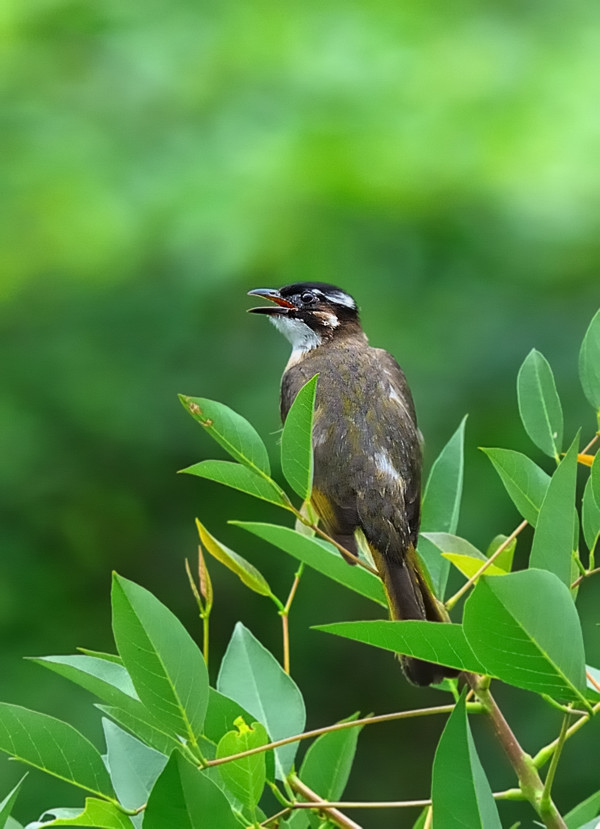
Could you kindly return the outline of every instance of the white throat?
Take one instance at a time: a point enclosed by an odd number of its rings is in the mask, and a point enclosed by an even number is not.
[[[307,353],[322,344],[322,338],[317,334],[306,324],[300,320],[281,315],[273,315],[268,318],[273,324],[286,338],[292,345],[292,352],[288,364],[288,368],[299,360]]]

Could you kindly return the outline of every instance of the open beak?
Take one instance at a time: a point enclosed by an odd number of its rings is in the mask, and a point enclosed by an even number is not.
[[[263,297],[275,304],[271,306],[254,307],[247,310],[252,313],[273,314],[285,314],[291,309],[295,308],[294,304],[283,298],[280,294],[278,290],[260,288],[249,291],[247,295]]]

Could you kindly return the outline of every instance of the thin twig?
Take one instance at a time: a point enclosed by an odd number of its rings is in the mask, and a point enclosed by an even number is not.
[[[248,756],[280,747],[306,739],[310,739],[324,734],[349,728],[413,718],[437,714],[451,713],[454,709],[454,704],[421,709],[415,709],[407,711],[367,717],[338,723],[279,740],[260,747],[254,748],[229,756],[206,761],[203,768],[215,766],[241,759]]]
[[[299,585],[301,576],[303,572],[304,566],[302,562],[296,573],[285,607],[280,612],[282,619],[283,647],[283,667],[286,674],[290,675],[290,657],[289,634],[289,615],[292,603]]]
[[[568,724],[571,714],[565,714],[562,722],[560,734],[558,738],[557,746],[552,756],[550,766],[548,770],[540,803],[540,808],[544,810],[550,807],[552,803],[551,798],[551,792],[557,769],[559,760],[567,738]]]
[[[523,530],[529,524],[525,519],[505,540],[498,548],[490,558],[486,560],[475,574],[449,599],[445,603],[446,609],[451,610],[457,602],[471,587],[477,580]]]
[[[294,804],[296,808],[315,808],[325,812],[330,820],[334,821],[337,825],[343,829],[363,829],[360,825],[356,823],[337,810],[336,806],[329,806],[311,789],[307,786],[293,773],[288,779],[293,789],[308,801],[307,805],[300,803]],[[322,802],[326,804],[321,807]]]
[[[593,575],[600,573],[600,568],[595,568],[595,569],[587,571],[583,574],[578,577],[571,585],[571,590],[579,586],[583,580]]]
[[[533,758],[533,763],[537,769],[542,768],[545,764],[552,756],[559,744],[559,738],[552,742],[538,751],[538,752]],[[590,715],[586,714],[581,716],[574,724],[567,729],[565,740],[568,739],[583,727],[590,719]],[[600,702],[592,708],[592,714],[600,713]]]

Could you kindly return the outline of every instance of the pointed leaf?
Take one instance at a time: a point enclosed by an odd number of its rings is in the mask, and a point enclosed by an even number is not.
[[[531,569],[498,577],[485,577],[480,580],[465,605],[463,625],[468,643],[485,668],[484,672],[497,677],[510,684],[560,699],[582,701],[585,687],[585,662],[582,632],[578,616],[568,588],[551,572]]]
[[[250,722],[252,719],[248,712],[234,700],[228,697],[211,687],[209,690],[209,702],[205,721],[204,732],[204,736],[216,744],[219,742],[223,735],[232,729],[234,722],[237,718],[242,717],[246,722]]]
[[[94,694],[106,703],[117,705],[127,705],[131,699],[138,700],[138,696],[127,670],[121,664],[96,657],[80,654],[74,655],[39,657],[30,660],[66,678]]]
[[[527,433],[536,446],[546,454],[557,459],[562,448],[563,428],[563,413],[552,370],[544,356],[534,348],[528,355],[520,368],[517,380],[518,404],[521,418]]]
[[[349,565],[332,545],[319,539],[306,536],[286,527],[264,523],[232,521],[231,523],[244,529],[272,544],[331,579],[387,608],[387,601],[382,583],[378,577],[361,567]]]
[[[143,829],[165,829],[169,826],[178,829],[239,829],[239,825],[224,794],[207,775],[186,761],[179,752],[175,750],[157,781],[150,795],[144,817]]]
[[[251,467],[229,461],[213,460],[204,460],[180,471],[182,472],[205,478],[241,491],[289,510],[289,502],[284,492],[273,480],[258,473]]]
[[[154,718],[141,702],[133,701],[135,705],[130,704],[126,709],[115,706],[95,705],[99,710],[147,745],[167,756],[177,747],[181,745],[179,738],[171,733]]]
[[[592,489],[592,482],[590,477],[587,482],[584,492],[582,503],[582,525],[584,536],[588,550],[592,551],[596,546],[600,532],[600,509],[594,497]]]
[[[283,474],[290,485],[303,500],[310,498],[313,480],[313,452],[312,439],[314,415],[314,407],[318,375],[314,375],[299,391],[286,417],[281,439],[281,458]]]
[[[252,755],[224,764],[218,767],[222,778],[229,791],[241,802],[243,806],[252,810],[256,807],[262,795],[266,780],[266,752]],[[217,747],[217,758],[232,756],[251,749],[266,745],[270,742],[266,729],[261,723],[254,722],[249,726],[242,717],[238,717],[235,722],[236,730],[227,732],[221,739]]]
[[[486,448],[482,450],[490,459],[501,479],[507,492],[519,512],[532,526],[536,525],[540,508],[550,481],[550,476],[530,459],[521,453],[511,450],[496,448]]]
[[[440,532],[455,533],[457,529],[463,485],[465,416],[454,434],[443,449],[432,466],[423,496],[421,520],[421,533]],[[431,578],[432,585],[437,596],[443,598],[445,591],[450,567],[448,562],[442,558],[437,549],[425,538],[420,538],[418,550]]]
[[[136,584],[115,574],[113,580],[112,600],[113,606],[113,628],[117,647],[141,700],[151,713],[173,733],[193,741],[201,734],[208,698],[208,675],[202,653],[183,626],[170,610],[148,591]]]
[[[314,626],[313,629],[337,635],[397,653],[415,657],[454,668],[479,673],[486,673],[482,663],[478,660],[466,639],[461,625],[444,623],[410,620],[406,621],[372,620],[374,621],[343,622]]]
[[[274,741],[302,733],[306,717],[304,703],[301,693],[291,677],[285,673],[275,658],[241,623],[237,623],[220,668],[217,686],[219,691],[237,702],[266,727],[270,737]],[[276,749],[276,772],[278,779],[285,779],[293,763],[299,745],[296,743]]]
[[[220,542],[196,519],[201,542],[206,550],[210,554],[238,576],[245,585],[258,594],[272,597],[273,594],[268,583],[260,571],[241,556]]]
[[[441,554],[451,554],[467,556],[477,559],[482,563],[486,560],[485,556],[467,540],[453,534],[452,533],[423,533],[423,537],[429,540],[437,547]]]
[[[203,398],[196,398],[180,395],[179,397],[184,407],[233,458],[241,463],[259,470],[269,476],[270,468],[267,450],[262,440],[252,425],[238,413],[221,403]]]
[[[585,824],[597,817],[600,813],[600,792],[599,790],[585,800],[577,805],[563,817],[568,829],[579,829]]]
[[[110,779],[98,751],[92,743],[72,726],[53,717],[18,706],[0,702],[0,749],[16,759],[95,794],[110,797],[114,796]]]
[[[583,340],[579,356],[579,373],[582,386],[586,397],[596,411],[600,412],[600,310],[598,310],[590,323]]]
[[[443,731],[434,759],[432,789],[433,813],[433,829],[501,829],[501,823],[492,791],[476,751],[466,713],[465,695],[464,691]]]
[[[480,559],[471,556],[454,553],[443,553],[444,557],[448,559],[467,579],[472,579],[481,569],[484,562]],[[490,564],[483,573],[486,575],[502,575],[506,573],[494,564]]]
[[[577,474],[577,451],[579,440],[578,435],[557,468],[550,482],[539,513],[530,556],[530,567],[555,573],[567,587],[571,582],[571,565],[576,525],[575,521],[576,515],[574,506]]]
[[[327,733],[320,736],[309,748],[304,758],[299,775],[301,781],[325,800],[335,801],[341,799],[348,780],[354,759],[361,726]],[[358,714],[354,715],[340,722],[347,722],[357,719]]]
[[[80,811],[76,809],[52,809],[46,815],[54,815],[55,819],[34,824],[36,828],[55,826],[71,826],[94,827],[100,829],[133,829],[133,824],[130,818],[114,804],[106,801],[93,798],[86,798],[84,811]]]
[[[121,805],[128,809],[137,809],[146,803],[149,794],[156,780],[166,765],[168,757],[149,747],[132,736],[107,719],[103,719],[102,723],[107,747],[106,763],[116,794]]]
[[[7,821],[12,811],[22,785],[28,774],[25,774],[21,779],[0,803],[0,829],[4,829]]]

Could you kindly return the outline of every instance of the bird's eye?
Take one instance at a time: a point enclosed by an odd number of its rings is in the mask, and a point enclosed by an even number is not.
[[[316,297],[313,293],[309,291],[304,291],[301,296],[301,299],[304,304],[309,304],[315,301]]]

